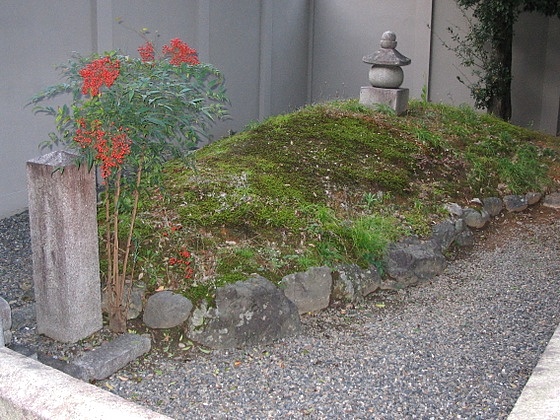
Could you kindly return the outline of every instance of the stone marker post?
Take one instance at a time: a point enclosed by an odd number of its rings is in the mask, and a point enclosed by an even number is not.
[[[404,78],[404,74],[401,67],[410,64],[411,60],[400,53],[396,49],[397,43],[395,34],[389,30],[383,33],[380,44],[381,48],[377,51],[369,55],[363,57],[363,62],[367,63],[372,65],[369,72],[369,80],[372,86],[361,87],[360,94],[360,103],[365,105],[372,106],[376,104],[383,104],[389,106],[399,115],[404,114],[408,109],[409,90],[405,88],[400,88]]]
[[[86,337],[102,328],[101,299],[98,246],[96,184],[94,171],[89,171],[84,167],[78,168],[75,164],[75,156],[66,152],[56,151],[27,162],[29,210],[33,259],[33,274],[36,305],[37,332],[63,342],[75,342]]]

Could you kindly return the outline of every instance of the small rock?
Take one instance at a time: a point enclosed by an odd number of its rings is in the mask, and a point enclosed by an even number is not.
[[[127,318],[129,320],[135,319],[142,313],[143,307],[143,303],[146,291],[146,285],[142,282],[138,282],[140,283],[135,283],[130,293],[129,304]]]
[[[526,196],[514,195],[508,195],[503,198],[503,200],[507,211],[512,212],[521,212],[528,208],[528,202]]]
[[[30,327],[36,323],[35,305],[36,304],[32,303],[27,304],[27,305],[12,309],[12,330],[16,331],[24,327]]]
[[[135,319],[142,313],[146,287],[144,282],[135,282],[132,287],[132,290],[130,290],[130,295],[129,299],[128,308],[127,319],[130,320]],[[102,311],[105,313],[109,313],[108,302],[108,297],[106,291],[102,296]],[[123,296],[123,302],[124,300],[126,296]]]
[[[463,214],[463,219],[466,225],[471,228],[480,229],[486,225],[490,219],[490,215],[487,211],[483,209],[479,212],[477,210],[469,208],[465,208]]]
[[[536,204],[541,200],[542,196],[542,194],[537,192],[530,192],[525,195],[528,205],[532,205]]]
[[[449,203],[445,204],[445,206],[446,209],[451,215],[461,217],[463,214],[463,210],[459,204],[455,203]]]
[[[183,296],[169,291],[162,291],[150,296],[146,304],[143,316],[143,322],[150,328],[155,328],[159,329],[172,328],[183,324],[188,318],[192,310],[193,306],[190,300]]]
[[[151,339],[147,336],[142,336],[135,334],[122,334],[112,341],[104,344],[97,348],[83,355],[75,361],[67,369],[84,381],[99,380],[105,379],[142,355],[150,351],[151,345]]]
[[[322,310],[329,306],[332,283],[332,275],[331,270],[327,267],[314,267],[305,272],[296,273],[285,276],[280,282],[280,286],[284,291],[285,296],[297,305],[300,314]]]
[[[491,217],[495,217],[499,215],[502,211],[504,206],[503,202],[500,198],[496,197],[488,197],[482,199],[483,208]]]
[[[543,206],[550,207],[548,208],[560,209],[560,193],[558,192],[557,192],[546,195],[543,201]]]

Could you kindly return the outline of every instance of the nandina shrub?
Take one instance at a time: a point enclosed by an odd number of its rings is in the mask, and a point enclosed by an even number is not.
[[[137,215],[140,190],[157,184],[159,174],[165,161],[172,157],[187,158],[196,144],[206,136],[209,127],[215,119],[226,116],[226,99],[222,73],[212,65],[198,62],[198,52],[176,37],[161,49],[161,54],[157,57],[153,42],[148,41],[138,49],[140,58],[132,58],[116,51],[86,56],[74,55],[68,63],[60,67],[64,82],[47,88],[32,98],[31,103],[36,105],[34,110],[55,117],[57,131],[49,134],[50,139],[43,146],[61,145],[78,153],[78,164],[85,164],[90,170],[98,165],[104,188],[103,199],[104,212],[103,247],[106,260],[106,280],[109,302],[109,326],[114,332],[126,331],[126,297],[131,286],[132,271],[131,256],[137,251],[133,249],[138,240],[134,236],[134,226]],[[54,97],[65,94],[71,94],[71,104],[55,107],[39,104]],[[191,270],[186,258],[180,261],[186,270]]]

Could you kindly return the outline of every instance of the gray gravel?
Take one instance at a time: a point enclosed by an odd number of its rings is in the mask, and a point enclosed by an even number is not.
[[[474,251],[452,261],[444,274],[430,282],[403,291],[376,293],[361,306],[332,308],[317,315],[303,317],[304,330],[301,335],[261,348],[209,352],[169,334],[169,341],[106,380],[98,382],[98,386],[177,419],[192,418],[291,418],[460,419],[493,419],[506,418],[560,320],[560,222],[559,213],[537,207],[526,214],[494,222],[494,228],[486,231],[487,239],[478,243]],[[18,284],[30,279],[28,236],[25,214],[0,221],[0,285],[3,295],[15,305],[25,305],[25,293]],[[27,330],[14,333],[16,342],[30,340],[33,335]],[[58,351],[77,352],[79,348],[58,346]],[[41,346],[55,345],[34,335]]]
[[[25,212],[8,218],[0,219],[0,296],[9,302],[12,308],[19,307],[32,300],[32,265],[28,213]]]

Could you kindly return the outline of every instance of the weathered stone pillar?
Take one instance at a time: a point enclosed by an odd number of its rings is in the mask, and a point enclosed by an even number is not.
[[[89,171],[84,167],[78,168],[75,164],[75,156],[66,152],[57,151],[27,162],[29,208],[33,261],[33,272],[36,306],[37,332],[63,342],[75,342],[88,336],[102,327],[100,279],[99,270],[96,186],[94,171]]]

